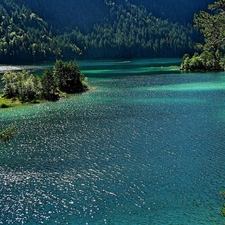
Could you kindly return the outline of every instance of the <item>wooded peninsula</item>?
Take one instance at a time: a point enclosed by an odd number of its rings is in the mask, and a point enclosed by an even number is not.
[[[2,98],[5,99],[10,99],[11,104],[3,103],[0,104],[0,108],[6,108],[10,107],[13,102],[30,103],[40,103],[41,100],[55,101],[62,97],[64,97],[68,94],[80,93],[88,90],[87,80],[81,72],[76,61],[64,62],[58,59],[54,65],[53,69],[46,69],[41,76],[30,73],[30,71],[8,72],[3,75],[2,80],[5,86],[4,86]],[[0,132],[0,142],[7,143],[18,134],[14,126],[10,126]]]
[[[52,70],[50,69],[46,69],[41,76],[29,73],[31,71],[8,72],[3,75],[2,81],[5,85],[3,91],[3,97],[12,99],[12,102],[18,100],[23,103],[26,102],[32,102],[34,103],[43,100],[56,101],[62,96],[66,94],[76,93],[80,93],[88,89],[87,80],[81,72],[76,61],[64,62],[61,60],[57,60]]]

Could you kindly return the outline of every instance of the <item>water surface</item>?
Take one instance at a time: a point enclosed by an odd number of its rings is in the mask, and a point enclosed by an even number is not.
[[[20,134],[10,145],[0,145],[0,224],[33,224],[110,225],[155,225],[224,224],[224,219],[220,212],[223,200],[218,192],[225,189],[224,173],[225,169],[225,73],[219,73],[182,73],[173,66],[180,62],[176,59],[156,60],[145,59],[129,61],[85,61],[79,62],[82,72],[88,76],[89,84],[96,87],[96,90],[53,103],[42,104],[29,107],[5,109],[0,111],[0,129],[12,123],[18,127]]]

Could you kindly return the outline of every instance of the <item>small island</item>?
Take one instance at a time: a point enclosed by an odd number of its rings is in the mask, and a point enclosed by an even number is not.
[[[2,97],[3,101],[1,101],[0,108],[5,108],[10,107],[9,101],[13,104],[24,103],[38,103],[42,100],[55,101],[68,94],[80,93],[88,90],[87,80],[81,72],[75,59],[69,62],[64,62],[61,60],[57,60],[54,65],[52,69],[46,69],[41,76],[30,73],[30,71],[8,72],[3,75],[2,80],[4,84],[4,88]]]
[[[64,62],[61,60],[57,60],[52,69],[46,69],[41,76],[30,73],[30,71],[8,72],[3,75],[2,80],[5,85],[3,90],[4,92],[0,100],[0,108],[7,108],[16,105],[26,103],[39,103],[46,100],[49,101],[56,101],[63,97],[67,96],[67,94],[71,94],[80,93],[88,90],[87,80],[81,72],[76,61]],[[16,127],[11,126],[1,131],[0,132],[0,142],[7,143],[17,135]]]

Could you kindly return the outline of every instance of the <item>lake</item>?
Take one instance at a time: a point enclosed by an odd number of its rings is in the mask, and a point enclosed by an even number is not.
[[[224,201],[219,192],[225,189],[225,73],[181,73],[178,68],[170,65],[179,65],[180,59],[144,59],[128,61],[84,61],[78,62],[82,71],[88,78],[89,84],[97,89],[56,102],[1,110],[0,115],[0,129],[12,124],[19,129],[19,136],[9,144],[0,146],[0,224],[33,224],[110,225],[207,225],[224,224],[225,220],[220,211]],[[28,67],[40,71],[43,65]],[[4,72],[13,69],[6,66]]]

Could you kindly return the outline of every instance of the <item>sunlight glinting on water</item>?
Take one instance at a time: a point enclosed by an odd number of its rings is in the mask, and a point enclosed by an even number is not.
[[[19,129],[19,136],[8,145],[1,145],[0,158],[0,224],[49,224],[92,225],[147,225],[175,224],[208,225],[221,224],[225,221],[220,212],[223,200],[219,192],[225,189],[224,171],[225,167],[224,159],[225,155],[224,148],[225,121],[221,116],[225,110],[224,93],[222,86],[223,74],[217,75],[208,74],[201,75],[169,73],[150,75],[143,74],[137,75],[128,75],[127,70],[121,77],[106,73],[102,78],[90,72],[89,81],[91,86],[95,86],[96,90],[92,91],[53,103],[47,103],[31,106],[1,110],[0,117],[1,127],[13,124]],[[137,72],[141,71],[140,66],[149,66],[147,59],[128,63],[133,66],[133,71],[137,65]],[[92,72],[91,61],[82,64],[82,71],[88,70]],[[103,62],[104,69],[112,70],[112,62]],[[94,61],[92,65],[100,67],[102,63]]]

